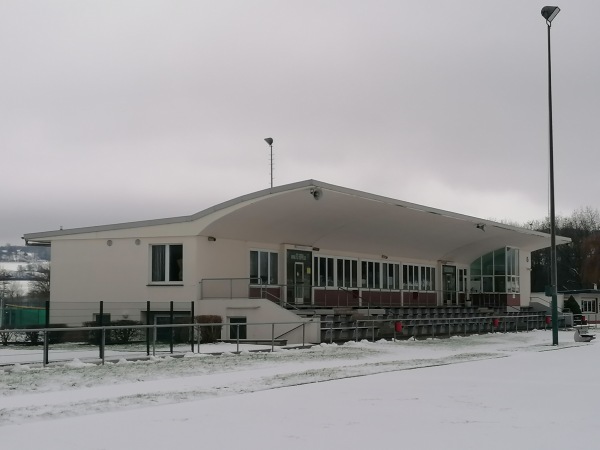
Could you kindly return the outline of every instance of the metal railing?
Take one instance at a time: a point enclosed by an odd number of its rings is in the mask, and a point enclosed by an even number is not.
[[[389,289],[368,287],[336,286],[324,286],[308,284],[271,284],[257,283],[252,278],[212,278],[200,280],[200,299],[215,299],[260,298],[267,299],[284,307],[298,310],[317,307],[366,307],[371,308],[417,306],[467,306],[497,308],[503,308],[507,306],[509,297],[521,294],[503,293],[471,293],[441,290]],[[291,301],[288,297],[298,290],[301,286],[302,291],[310,293],[309,297],[303,298],[301,302]]]
[[[302,328],[301,347],[306,347],[306,326],[319,326],[319,323],[293,321],[289,322],[259,322],[239,323],[233,322],[201,324],[197,323],[136,325],[118,326],[113,325],[63,328],[48,327],[4,330],[14,335],[29,336],[35,334],[41,338],[37,347],[37,362],[45,366],[53,362],[71,361],[81,351],[97,350],[96,356],[88,355],[79,359],[104,364],[107,358],[106,349],[112,349],[114,354],[110,358],[119,359],[127,356],[137,358],[156,356],[160,345],[166,345],[165,341],[159,341],[159,330],[166,329],[169,333],[169,347],[159,352],[183,356],[186,352],[201,353],[202,329],[207,327],[225,334],[226,339],[216,339],[236,344],[236,353],[240,353],[241,345],[250,343],[265,346],[264,350],[274,351],[276,345],[284,345],[283,336]],[[379,317],[355,316],[351,314],[321,316],[320,329],[320,342],[348,341],[352,340],[401,339],[425,337],[445,337],[478,333],[530,331],[534,329],[551,329],[550,318],[543,313],[469,315],[450,317],[436,313],[427,315],[396,316],[383,318]],[[55,333],[80,332],[91,333],[97,340],[95,344],[71,344],[67,347],[54,343]],[[136,347],[121,346],[117,343],[110,344],[110,332],[136,330],[143,339],[136,341]],[[247,330],[253,327],[269,328],[259,333],[263,338],[246,338]],[[564,329],[570,328],[562,313],[559,317],[559,326]],[[183,339],[179,346],[172,345],[178,329]],[[277,328],[294,326],[283,333],[277,332]],[[0,366],[12,363],[0,359]],[[33,360],[26,363],[37,363]]]
[[[547,308],[548,311],[551,311],[551,298],[549,301],[548,299],[537,296],[530,296],[530,304],[533,299],[536,303],[538,303],[542,305]],[[558,307],[558,311],[559,313],[563,312],[563,308],[562,307]]]
[[[236,353],[240,353],[240,345],[247,343],[253,343],[259,345],[270,346],[270,351],[274,351],[275,346],[283,344],[281,337],[291,332],[302,328],[302,341],[298,346],[306,347],[306,327],[313,324],[309,322],[295,322],[264,322],[242,323],[229,322],[201,324],[197,323],[114,326],[95,326],[60,328],[47,327],[19,329],[1,330],[0,333],[9,333],[22,345],[29,339],[28,345],[20,347],[26,349],[41,349],[41,354],[37,353],[39,361],[27,361],[27,363],[41,363],[44,367],[51,363],[51,350],[55,350],[57,355],[70,354],[69,358],[61,357],[56,358],[54,362],[62,362],[72,360],[74,355],[84,350],[97,349],[97,356],[87,356],[83,358],[104,365],[107,359],[106,350],[112,347],[118,354],[112,359],[119,359],[126,355],[138,358],[156,356],[159,345],[169,344],[169,349],[161,352],[171,354],[200,353],[201,345],[209,344],[201,342],[203,328],[220,329],[219,336],[224,329],[229,330],[224,334],[235,337],[228,339],[217,339],[217,342],[228,341],[236,344]],[[81,344],[75,348],[72,344],[66,347],[52,343],[54,333],[74,333],[81,332],[89,333],[92,341],[97,341],[97,344]],[[111,331],[125,331],[136,330],[145,338],[128,344],[136,345],[133,349],[121,342],[110,344],[109,335]],[[263,327],[270,328],[267,339],[247,339],[242,337],[247,327]],[[187,338],[176,347],[174,343],[177,329],[183,330],[188,329]],[[161,329],[170,330],[168,342],[158,340],[158,336]],[[298,325],[277,337],[276,328],[285,326]],[[0,366],[11,364],[0,357]],[[142,348],[144,344],[148,344],[146,348]],[[15,348],[14,342],[10,348]]]

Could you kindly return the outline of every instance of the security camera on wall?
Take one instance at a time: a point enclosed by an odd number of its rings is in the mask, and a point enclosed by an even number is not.
[[[319,200],[321,198],[322,194],[322,190],[320,188],[314,187],[316,188],[311,188],[310,192],[313,197],[315,200]]]

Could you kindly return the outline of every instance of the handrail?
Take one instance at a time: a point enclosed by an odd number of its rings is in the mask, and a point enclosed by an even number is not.
[[[322,286],[309,283],[301,283],[304,289],[313,293],[310,306],[334,307],[351,306],[360,306],[354,303],[359,303],[370,309],[378,307],[385,308],[389,307],[454,306],[462,307],[467,306],[499,308],[508,306],[507,300],[510,293],[477,293],[457,292],[450,304],[444,300],[444,290],[416,290],[411,288],[393,289],[376,288],[364,286]],[[256,298],[256,293],[255,289],[261,292],[261,297],[277,303],[289,309],[302,309],[303,305],[285,301],[285,293],[299,285],[293,284],[269,284],[255,278],[243,278],[207,278],[200,281],[200,300],[214,298]],[[335,292],[352,293],[353,299],[347,297],[343,298]],[[272,291],[279,290],[280,296]],[[359,293],[351,292],[355,290]]]
[[[287,309],[292,309],[298,311],[302,311],[297,306],[282,299],[273,294],[274,293],[269,292],[268,287],[275,287],[284,288],[286,285],[273,285],[263,284],[260,285],[261,293],[265,295],[265,299],[272,301]]]
[[[305,322],[304,322],[299,325],[285,332],[280,335],[273,338],[275,340],[277,340],[286,335],[296,330],[305,326]]]
[[[267,286],[269,286],[264,284],[260,286],[261,292],[261,294],[263,294],[267,297],[266,299],[274,301],[275,300],[281,303],[282,301],[282,299],[280,298],[268,291]],[[272,298],[267,298],[270,297]]]
[[[534,299],[541,301],[538,303],[541,303],[550,308],[551,308],[551,301],[548,300],[544,298],[536,296],[530,296],[530,302],[533,298]],[[560,312],[564,312],[564,307],[559,307],[558,310]]]
[[[367,305],[368,315],[370,315],[371,302],[369,300],[365,300],[361,294],[360,296],[360,288],[357,288],[358,292],[357,298],[360,299],[361,304],[362,306],[362,302],[366,302]],[[339,290],[350,293],[354,296],[354,292],[350,290],[351,289],[345,287],[339,286],[338,289]]]

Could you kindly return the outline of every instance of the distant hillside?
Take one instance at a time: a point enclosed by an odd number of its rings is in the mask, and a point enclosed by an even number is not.
[[[41,260],[50,261],[50,247],[32,246],[18,246],[7,244],[0,248],[0,261],[29,262],[33,262]]]

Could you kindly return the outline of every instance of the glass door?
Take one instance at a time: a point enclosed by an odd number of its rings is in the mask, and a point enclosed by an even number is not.
[[[310,305],[312,302],[312,252],[304,250],[288,249],[286,253],[286,302],[290,304],[305,305]]]
[[[295,293],[294,298],[296,304],[304,304],[304,288],[305,290],[304,281],[304,262],[294,262],[294,291]]]
[[[446,265],[442,266],[443,300],[444,304],[449,305],[457,305],[457,283],[456,266],[451,266]]]

